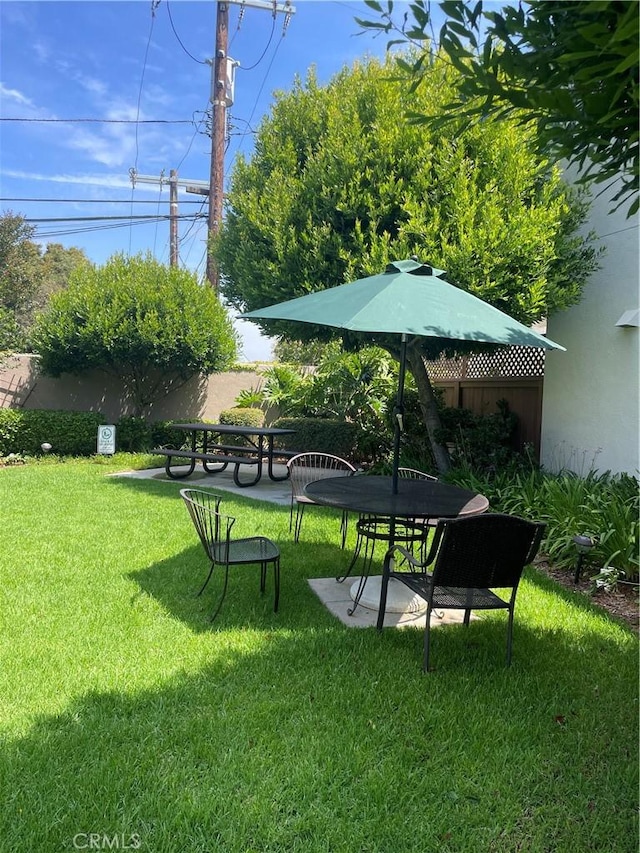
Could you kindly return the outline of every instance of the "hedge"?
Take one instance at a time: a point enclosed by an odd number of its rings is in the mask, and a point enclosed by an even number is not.
[[[333,454],[349,459],[354,456],[359,428],[354,423],[333,419],[309,418],[288,418],[284,417],[274,421],[273,426],[285,429],[295,430],[295,434],[283,436],[275,442],[277,447],[291,451],[313,451]]]
[[[106,422],[104,416],[98,412],[84,412],[57,410],[0,409],[0,455],[5,456],[12,453],[34,456],[42,454],[41,444],[46,443],[51,444],[51,452],[57,455],[84,456],[96,454],[98,426]]]
[[[90,456],[96,454],[98,426],[109,422],[101,412],[91,412],[56,410],[35,410],[1,408],[0,413],[0,456],[6,456],[12,453],[30,456],[43,455],[41,445],[46,442],[51,445],[51,453],[60,456]],[[124,416],[116,422],[116,450],[129,452],[150,451],[153,447],[173,444],[179,446],[184,439],[184,434],[171,428],[172,421],[147,422],[144,418]]]

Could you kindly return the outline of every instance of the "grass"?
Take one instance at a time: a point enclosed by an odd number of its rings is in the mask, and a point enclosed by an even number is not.
[[[381,851],[521,851],[634,853],[637,849],[638,638],[587,601],[579,600],[530,569],[517,596],[513,667],[504,667],[505,615],[496,613],[463,629],[456,625],[433,632],[433,673],[421,674],[422,634],[415,630],[350,629],[333,618],[309,589],[306,578],[335,575],[351,555],[339,549],[339,516],[317,508],[306,513],[300,545],[291,543],[286,508],[225,495],[225,510],[238,516],[236,535],[265,532],[282,547],[281,612],[272,614],[272,577],[261,599],[257,568],[235,571],[219,620],[209,626],[214,591],[195,597],[207,566],[178,492],[180,484],[107,478],[120,462],[17,466],[0,470],[3,540],[0,556],[0,721],[3,746],[0,762],[0,852],[87,850],[91,832],[101,845],[165,853],[199,851]]]

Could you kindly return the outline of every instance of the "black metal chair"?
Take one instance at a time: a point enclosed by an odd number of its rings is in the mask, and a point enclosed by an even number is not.
[[[401,559],[388,576],[397,579],[427,602],[423,665],[425,673],[429,668],[430,644],[430,617],[435,608],[464,610],[464,625],[468,626],[472,610],[506,609],[508,613],[507,642],[507,666],[511,664],[513,622],[516,594],[524,567],[532,562],[539,548],[546,524],[527,521],[519,517],[502,514],[485,514],[449,520],[440,519],[428,557],[423,563],[403,546],[395,546],[390,552],[394,559],[399,555]],[[509,598],[500,597],[493,589],[510,590]],[[382,629],[384,614],[382,607],[378,617],[378,630]],[[428,573],[427,568],[433,561],[433,571]],[[386,595],[383,583],[382,598]],[[403,565],[409,569],[401,570]]]
[[[214,493],[191,489],[182,489],[180,493],[186,505],[206,554],[211,563],[208,575],[197,595],[201,595],[210,580],[216,565],[225,570],[223,588],[219,601],[210,621],[214,621],[220,610],[227,590],[229,567],[235,565],[260,564],[260,591],[264,594],[268,564],[273,562],[275,591],[274,612],[278,611],[280,584],[280,553],[278,547],[270,539],[261,536],[235,539],[231,539],[231,531],[236,519],[219,512],[221,496]]]
[[[305,506],[316,504],[312,499],[306,496],[304,490],[305,486],[320,479],[353,475],[357,469],[348,461],[338,456],[319,452],[303,452],[292,457],[287,463],[291,488],[290,525],[290,531],[294,529],[294,541],[298,543]],[[341,521],[341,547],[344,548],[347,533],[348,511],[343,511]],[[294,505],[296,509],[295,524],[294,526]]]

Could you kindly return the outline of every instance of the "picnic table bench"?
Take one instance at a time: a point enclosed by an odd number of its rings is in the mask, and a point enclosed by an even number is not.
[[[201,462],[206,473],[215,474],[225,470],[230,463],[234,465],[233,479],[237,486],[245,487],[257,484],[261,480],[263,463],[266,460],[269,479],[276,481],[285,480],[289,474],[276,475],[273,469],[274,458],[293,456],[294,452],[274,448],[274,438],[293,433],[294,430],[271,427],[236,426],[227,424],[189,423],[186,424],[173,424],[171,428],[184,431],[190,438],[190,450],[171,447],[154,448],[153,453],[166,456],[165,467],[166,475],[173,479],[183,479],[193,474],[197,462]],[[239,476],[240,466],[249,466],[256,469],[253,479],[241,480]],[[178,458],[190,460],[187,469],[178,471],[171,463]],[[240,443],[224,443],[225,435],[241,439]],[[201,450],[197,445],[201,439]]]

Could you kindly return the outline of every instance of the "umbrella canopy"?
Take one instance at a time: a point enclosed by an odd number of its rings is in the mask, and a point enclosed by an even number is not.
[[[565,348],[546,338],[475,296],[446,281],[445,272],[414,260],[390,262],[385,272],[240,315],[242,319],[283,320],[322,325],[357,332],[401,335],[401,351],[394,448],[393,489],[397,493],[397,472],[402,421],[404,376],[406,369],[406,344],[408,336],[418,336],[454,340],[560,349]]]
[[[313,293],[241,315],[242,319],[279,319],[322,325],[358,332],[402,334],[456,340],[539,347],[550,349],[564,349],[475,296],[444,280],[445,272],[413,260],[390,262],[385,272]]]

